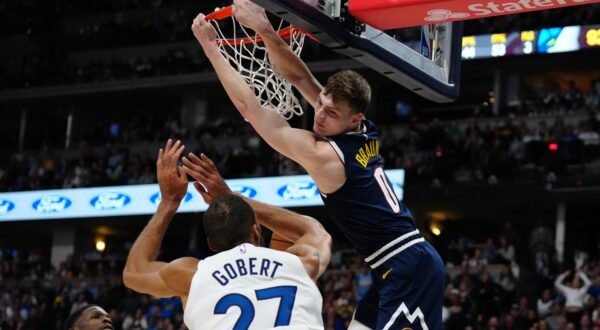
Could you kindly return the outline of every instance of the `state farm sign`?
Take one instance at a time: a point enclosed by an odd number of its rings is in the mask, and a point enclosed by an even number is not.
[[[513,14],[531,11],[551,9],[570,6],[598,3],[600,0],[512,0],[474,1],[424,0],[420,1],[410,0],[349,0],[349,10],[351,14],[363,22],[382,30],[394,29],[403,27],[416,26],[437,23]]]

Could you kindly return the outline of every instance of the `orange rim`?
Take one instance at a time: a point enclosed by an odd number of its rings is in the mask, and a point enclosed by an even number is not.
[[[316,42],[320,42],[317,38],[298,27],[291,25],[290,26],[281,30],[277,32],[279,36],[285,39],[289,39],[295,32],[304,34],[310,39]],[[222,20],[229,17],[233,15],[232,8],[233,10],[233,5],[228,6],[213,12],[205,16],[206,21],[215,20]],[[262,42],[263,38],[259,36],[255,37],[235,39],[217,39],[218,44],[233,45],[248,44],[258,42]]]
[[[224,19],[228,17],[231,17],[232,13],[233,6],[232,5],[225,7],[211,13],[205,16],[206,21],[211,20],[220,20]]]

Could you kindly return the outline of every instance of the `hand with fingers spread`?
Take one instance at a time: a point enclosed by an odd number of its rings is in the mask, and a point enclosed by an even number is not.
[[[159,184],[161,196],[161,200],[166,203],[170,203],[174,206],[178,207],[181,201],[184,198],[187,191],[188,182],[185,171],[180,167],[178,165],[178,161],[182,153],[185,148],[179,140],[175,143],[170,139],[169,139],[164,149],[160,148],[157,161],[157,179]]]
[[[184,169],[186,173],[199,182],[194,182],[194,186],[201,195],[206,203],[210,204],[214,198],[233,193],[222,177],[213,161],[204,154],[202,152],[199,157],[192,153],[189,153],[188,157],[183,158]]]

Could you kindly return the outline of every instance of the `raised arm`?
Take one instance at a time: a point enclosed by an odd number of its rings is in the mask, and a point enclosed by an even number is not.
[[[234,0],[234,5],[233,12],[237,20],[243,25],[252,29],[262,37],[271,61],[279,73],[289,82],[298,89],[307,101],[314,107],[318,96],[323,87],[312,74],[304,62],[292,51],[288,45],[275,31],[266,16],[264,9],[249,0]]]
[[[305,130],[292,128],[285,119],[275,112],[263,108],[250,88],[239,73],[231,67],[229,63],[220,52],[216,43],[216,36],[214,30],[203,14],[199,14],[194,20],[192,27],[194,34],[215,70],[228,95],[239,112],[255,129],[266,142],[277,151],[299,163],[310,171],[310,168],[318,168],[329,155],[330,150],[317,146],[317,139],[313,133]]]
[[[310,277],[317,280],[328,266],[331,256],[331,237],[317,220],[294,212],[266,204],[244,197],[254,210],[257,216],[258,222],[287,240],[294,243],[287,251],[300,257]],[[197,183],[193,184],[208,204],[216,197],[231,193],[231,191],[219,173],[213,162],[203,154],[198,157],[190,152],[189,157],[183,159],[184,169],[187,173],[202,184],[206,190]]]
[[[168,263],[157,261],[158,252],[167,229],[182,200],[186,193],[188,184],[186,175],[177,169],[177,161],[184,148],[178,140],[175,144],[169,139],[164,150],[160,149],[157,164],[157,176],[161,193],[161,201],[154,215],[137,239],[130,250],[123,273],[123,279],[125,286],[138,292],[160,297],[180,296],[185,300],[188,294],[192,278],[198,264],[198,260],[194,258],[181,258]]]
[[[587,292],[588,288],[591,286],[591,282],[587,275],[586,275],[584,271],[578,269],[577,274],[582,280],[583,281],[583,285],[581,289],[580,290],[584,292]]]
[[[281,208],[273,206],[244,197],[245,200],[249,203],[256,213],[258,222],[273,231],[286,240],[294,243],[287,251],[300,257],[309,275],[315,280],[320,277],[327,267],[330,261],[331,255],[331,237],[317,220],[311,217],[306,216]]]
[[[555,287],[562,293],[567,292],[565,291],[569,288],[563,284],[564,278],[570,274],[570,271],[566,271],[558,276],[555,281]]]

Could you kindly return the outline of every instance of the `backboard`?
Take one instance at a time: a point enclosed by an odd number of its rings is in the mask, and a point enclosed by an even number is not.
[[[416,49],[397,40],[383,31],[360,21],[349,13],[348,3],[344,0],[252,0],[271,13],[301,28],[318,39],[322,45],[356,60],[423,97],[438,102],[451,102],[459,96],[461,53],[462,23],[442,23],[424,27],[422,31],[421,46]]]

